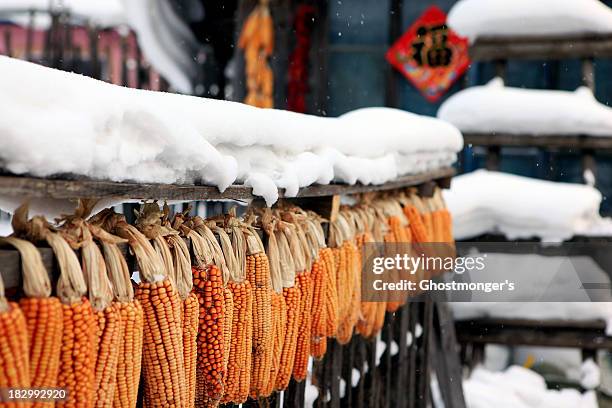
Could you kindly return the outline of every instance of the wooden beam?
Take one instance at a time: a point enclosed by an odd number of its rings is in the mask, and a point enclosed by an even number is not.
[[[146,199],[173,200],[215,200],[224,199],[247,200],[258,198],[252,194],[252,188],[241,185],[232,185],[223,192],[212,186],[167,184],[126,183],[79,179],[80,180],[50,179],[4,175],[0,177],[0,196],[13,196],[27,198],[47,198],[64,199],[87,198]],[[414,186],[433,180],[445,179],[455,174],[455,170],[451,168],[445,168],[438,170],[401,177],[393,181],[379,185],[364,185],[360,184],[350,185],[341,184],[315,185],[301,189],[296,197],[319,197],[346,194],[356,194],[375,191],[391,190]],[[284,197],[284,192],[280,191],[280,198]]]
[[[462,321],[456,322],[457,337],[460,343],[487,344],[521,345],[551,347],[573,347],[585,350],[605,349],[612,350],[612,338],[607,336],[605,331],[606,325],[604,321],[594,321],[536,320],[532,321],[519,319],[481,319],[483,320]]]
[[[470,56],[473,61],[493,61],[501,59],[536,59],[553,60],[566,59],[599,58],[612,57],[612,34],[576,34],[570,35],[514,36],[497,37],[493,36],[479,37],[470,48]]]
[[[463,132],[465,145],[484,146],[529,147],[552,148],[612,150],[612,135],[608,136],[565,135],[543,135],[495,133],[481,133]]]

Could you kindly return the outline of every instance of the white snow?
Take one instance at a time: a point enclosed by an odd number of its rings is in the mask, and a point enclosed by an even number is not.
[[[362,109],[340,118],[325,118],[279,110],[254,108],[243,104],[181,95],[130,89],[8,58],[0,57],[0,136],[5,147],[0,153],[0,165],[12,173],[45,176],[66,173],[117,181],[176,183],[202,182],[223,190],[236,181],[251,185],[270,205],[277,200],[279,187],[289,196],[297,194],[299,188],[316,183],[325,184],[331,182],[379,184],[401,176],[452,165],[462,145],[462,137],[457,129],[442,121],[388,108]]]
[[[512,366],[503,372],[491,372],[481,367],[477,367],[472,373],[470,378],[464,381],[463,385],[467,408],[488,408],[492,407],[501,408],[598,408],[595,392],[590,391],[582,394],[575,390],[565,389],[559,391],[555,390],[548,390],[543,377],[531,370],[518,366]]]
[[[570,238],[576,234],[583,233],[607,223],[598,215],[602,198],[601,193],[592,187],[584,185],[552,182],[485,170],[478,170],[454,178],[451,189],[444,192],[444,197],[453,216],[453,228],[456,239],[467,239],[487,233],[500,233],[511,239],[539,237],[548,242],[557,242]]]
[[[451,28],[461,35],[473,40],[480,36],[544,35],[559,34],[594,33],[612,33],[612,10],[598,0],[461,0],[454,5],[448,15],[448,23]]]
[[[601,380],[601,374],[600,370],[598,366],[593,360],[594,359],[589,358],[582,363],[581,370],[581,377],[580,382],[581,386],[585,389],[590,390],[597,388],[600,384]]]
[[[438,117],[455,125],[463,132],[524,134],[537,135],[575,135],[612,136],[612,108],[598,102],[588,88],[582,87],[573,92],[554,90],[539,90],[505,87],[502,79],[496,78],[485,85],[471,87],[454,94],[443,103],[438,112]]]

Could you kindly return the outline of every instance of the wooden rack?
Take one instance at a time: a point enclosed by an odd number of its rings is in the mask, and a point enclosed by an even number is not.
[[[378,407],[423,408],[431,405],[431,374],[436,376],[440,394],[447,408],[465,408],[461,384],[461,372],[453,322],[448,310],[437,294],[426,293],[410,301],[395,314],[387,314],[381,338],[385,348],[381,358],[379,347],[383,346],[375,339],[367,340],[355,335],[349,345],[342,346],[330,339],[325,358],[314,363],[313,371],[320,397],[313,402],[315,407],[339,408],[343,406],[358,407]],[[220,199],[259,200],[248,187],[234,185],[222,192],[211,186],[122,183],[77,179],[48,179],[6,175],[0,175],[0,196],[67,199],[82,198],[150,199],[171,200],[216,200]],[[451,167],[415,175],[402,177],[382,185],[345,185],[337,184],[314,186],[301,189],[296,198],[282,198],[312,209],[327,217],[332,216],[339,206],[339,195],[396,190],[414,186],[422,196],[431,196],[436,186],[447,189],[455,172]],[[264,400],[250,400],[242,407],[293,407],[300,408],[305,406],[305,382],[297,383],[293,381],[285,392],[275,394]],[[19,253],[11,249],[0,249],[0,271],[10,294],[16,295],[21,282]],[[54,257],[50,248],[40,247],[40,251],[45,265],[52,275],[57,275]],[[354,369],[360,372],[360,379],[356,386],[351,386]],[[124,250],[129,264],[135,265],[125,246]],[[346,385],[341,395],[341,381]],[[391,351],[399,344],[397,354]],[[235,407],[228,403],[227,408]]]
[[[612,350],[612,338],[606,334],[606,322],[599,320],[583,321],[548,319],[536,319],[532,320],[513,318],[479,318],[455,322],[457,338],[461,348],[461,361],[471,367],[483,362],[485,345],[490,344],[514,346],[567,347],[581,349],[584,358],[594,358],[597,350]],[[576,245],[571,247],[547,246],[535,239],[512,241],[530,244],[527,249],[525,245],[505,246],[503,254],[535,254],[543,256],[590,256],[612,280],[612,256],[609,250],[612,237],[595,237],[577,236],[568,241]],[[471,247],[478,249],[480,243],[483,243],[482,250],[492,249],[487,243],[511,242],[502,236],[490,234],[467,240]],[[588,251],[580,245],[588,243]]]
[[[612,34],[576,34],[574,35],[510,36],[499,37],[495,36],[483,36],[478,38],[470,48],[469,54],[473,61],[495,61],[511,59],[544,59],[553,60],[579,58],[605,58],[612,57]]]
[[[470,47],[469,53],[474,62],[495,62],[497,76],[505,78],[507,60],[547,60],[580,59],[582,63],[582,81],[591,91],[595,90],[594,58],[612,58],[612,34],[575,34],[571,35],[511,36],[481,36]],[[487,148],[486,167],[491,170],[499,169],[501,148],[505,146],[526,147],[535,147],[545,150],[552,150],[562,148],[571,148],[579,150],[582,160],[583,169],[591,172],[596,175],[596,165],[594,157],[595,150],[604,149],[608,150],[612,149],[612,139],[608,140],[604,137],[583,136],[533,135],[473,134],[468,134],[465,138],[466,145],[483,146]]]

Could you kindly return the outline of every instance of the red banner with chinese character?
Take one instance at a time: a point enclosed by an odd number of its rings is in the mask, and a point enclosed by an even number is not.
[[[440,98],[467,69],[470,63],[468,52],[468,43],[467,39],[460,37],[446,25],[446,13],[433,5],[397,40],[387,52],[386,57],[389,62],[414,84],[428,101],[435,102]]]

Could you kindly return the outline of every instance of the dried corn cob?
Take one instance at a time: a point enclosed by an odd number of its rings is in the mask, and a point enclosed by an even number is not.
[[[250,394],[253,399],[262,395],[268,383],[271,369],[273,347],[271,309],[271,287],[269,262],[263,246],[256,233],[250,229],[247,233],[249,245],[246,258],[246,278],[250,283],[253,290],[253,347]]]
[[[95,365],[94,402],[94,408],[108,408],[112,407],[115,389],[116,373],[119,355],[119,343],[122,336],[119,310],[112,303],[114,296],[111,283],[107,274],[106,265],[101,251],[93,239],[92,231],[100,231],[95,227],[91,228],[84,220],[93,207],[94,202],[90,200],[80,200],[75,213],[76,214],[62,218],[62,226],[60,232],[74,250],[80,249],[83,273],[89,287],[88,296],[96,317],[96,343],[97,356]]]
[[[238,404],[245,402],[248,398],[250,386],[251,356],[253,321],[253,298],[250,283],[247,281],[240,283],[231,281],[228,285],[232,293],[234,303],[233,322],[231,335],[233,340],[230,346],[226,387],[226,393],[223,400],[224,403],[231,402]]]
[[[181,303],[176,290],[168,278],[164,269],[162,260],[145,236],[134,227],[127,224],[123,218],[119,216],[116,226],[116,233],[127,240],[138,261],[141,282],[138,286],[135,295],[142,305],[144,318],[143,349],[144,389],[144,402],[147,408],[163,407],[183,407],[183,398],[185,391],[185,376],[183,356],[182,328],[180,316]]]
[[[0,238],[0,244],[12,245],[19,251],[22,265],[25,297],[19,300],[19,306],[26,320],[29,346],[30,385],[34,388],[49,388],[56,387],[59,368],[63,322],[62,311],[62,306],[58,298],[50,296],[51,292],[51,284],[38,250],[30,242],[12,237],[7,238]],[[32,406],[36,408],[55,406],[54,402],[33,402]]]
[[[219,403],[225,392],[226,348],[225,331],[226,308],[223,276],[227,274],[227,268],[222,251],[215,237],[210,229],[200,217],[194,217],[193,222],[194,230],[189,234],[194,250],[197,265],[193,267],[193,277],[194,291],[198,297],[200,308],[200,325],[198,337],[198,358],[196,384],[196,407],[214,407]]]
[[[196,387],[197,341],[199,322],[199,303],[196,294],[192,292],[193,284],[191,257],[188,246],[182,238],[167,226],[161,233],[165,233],[165,237],[172,259],[174,275],[173,279],[176,284],[177,290],[181,300],[181,315],[183,338],[183,355],[186,384],[186,391],[184,397],[184,404],[189,407],[194,406],[195,402]],[[173,223],[174,228],[180,228],[184,218],[183,214],[178,214]],[[163,212],[167,216],[169,210],[166,204]]]
[[[325,290],[326,326],[325,333],[327,337],[333,337],[336,335],[339,319],[339,301],[338,296],[336,274],[335,258],[331,248],[324,248],[320,250],[320,258],[324,263],[326,271],[326,292]]]
[[[269,397],[276,388],[277,379],[280,367],[283,348],[285,340],[285,331],[287,319],[287,309],[282,292],[280,293],[272,290],[271,298],[272,320],[272,333],[273,341],[272,362],[270,368],[270,374],[268,382],[262,394],[263,397]]]
[[[60,273],[57,285],[57,294],[62,304],[62,335],[59,370],[56,387],[65,388],[68,394],[67,400],[55,403],[59,407],[93,406],[94,394],[96,343],[96,321],[94,312],[88,300],[84,296],[87,292],[87,288],[77,256],[65,239],[59,234],[52,231],[50,226],[44,218],[37,216],[28,221],[28,211],[27,206],[22,206],[15,213],[13,225],[16,236],[27,237],[28,240],[35,242],[46,241],[52,249],[59,265]]]
[[[28,341],[28,331],[25,317],[22,312],[17,303],[6,301],[4,289],[4,283],[0,277],[0,388],[28,389],[31,385],[30,380],[30,375]],[[8,408],[31,407],[31,402],[2,402],[0,405]]]
[[[293,378],[298,382],[302,381],[306,378],[310,351],[310,347],[311,333],[310,333],[312,314],[311,313],[313,294],[313,283],[310,271],[306,271],[297,275],[296,279],[300,292],[300,322],[298,330],[298,340],[296,348],[296,354],[293,369]]]
[[[114,306],[118,313],[120,338],[118,346],[117,366],[115,375],[112,405],[115,408],[132,408],[136,406],[141,369],[143,340],[143,311],[139,301],[135,300],[128,266],[117,244],[128,241],[112,235],[101,228],[102,220],[105,214],[100,214],[101,218],[95,217],[90,221],[89,226],[92,233],[101,244],[107,271],[113,288]]]

